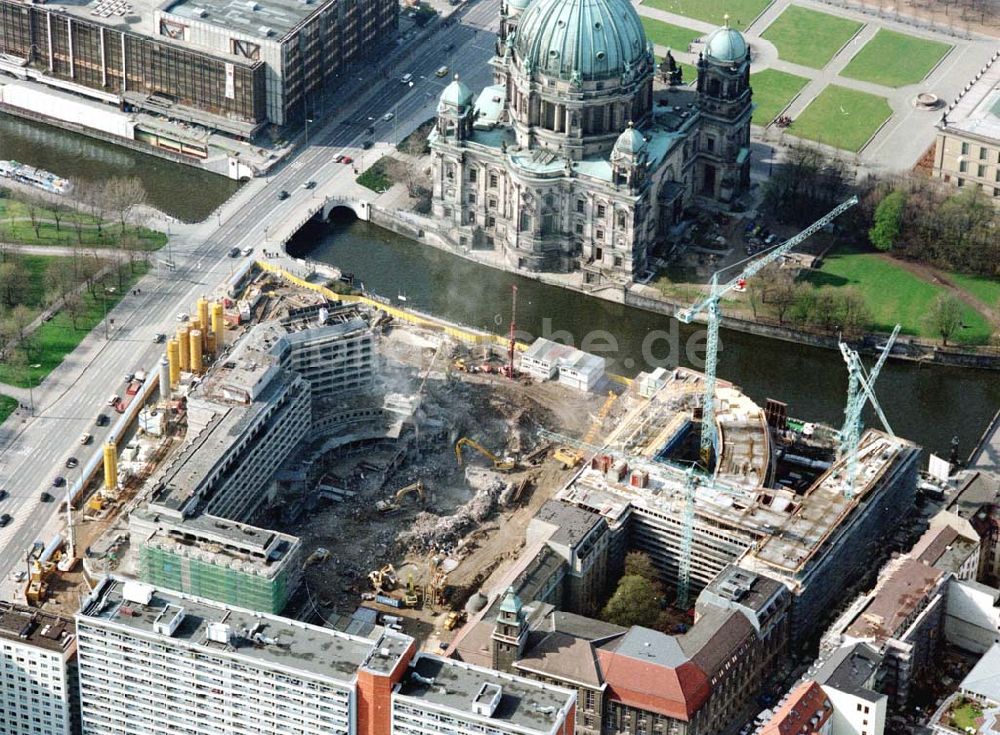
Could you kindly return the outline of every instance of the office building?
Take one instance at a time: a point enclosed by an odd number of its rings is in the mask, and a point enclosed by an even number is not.
[[[77,644],[73,619],[0,600],[0,735],[70,735],[79,731],[76,669]]]

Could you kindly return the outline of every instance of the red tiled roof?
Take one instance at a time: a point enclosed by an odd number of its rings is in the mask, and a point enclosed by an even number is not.
[[[598,649],[597,654],[611,698],[630,706],[686,721],[703,705],[710,695],[710,686],[708,678],[694,663],[687,661],[676,667],[669,667],[658,663],[646,662],[608,650]]]
[[[769,721],[760,731],[760,735],[817,735],[833,714],[832,706],[822,689],[815,681],[810,680],[803,683],[790,694],[786,702],[774,713]]]

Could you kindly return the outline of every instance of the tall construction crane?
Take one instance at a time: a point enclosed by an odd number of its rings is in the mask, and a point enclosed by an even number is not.
[[[707,312],[707,335],[700,449],[701,459],[706,468],[710,468],[711,456],[719,456],[718,437],[715,424],[715,395],[719,329],[721,318],[720,302],[722,297],[732,291],[742,287],[748,279],[810,237],[848,209],[858,203],[858,197],[852,196],[801,232],[767,252],[761,257],[749,262],[740,274],[724,285],[719,286],[719,271],[712,275],[709,295],[701,301],[677,314],[677,319],[684,323],[691,323],[700,312]]]
[[[507,377],[511,379],[515,379],[514,364],[514,359],[516,347],[515,337],[516,325],[517,291],[517,285],[512,283],[512,310],[509,329],[508,360],[507,373]]]
[[[689,602],[691,579],[691,564],[693,545],[695,514],[695,503],[698,487],[702,486],[736,496],[747,502],[747,493],[742,489],[718,482],[712,477],[699,473],[693,465],[686,468],[660,459],[646,459],[610,448],[596,445],[541,428],[537,431],[541,438],[575,448],[584,452],[595,454],[602,453],[627,461],[631,467],[654,466],[667,470],[684,482],[684,503],[682,519],[680,553],[678,559],[677,607],[686,608]]]
[[[858,471],[857,457],[862,427],[862,414],[865,404],[870,402],[889,436],[895,436],[874,393],[874,385],[900,331],[898,323],[883,348],[875,365],[870,373],[866,371],[858,353],[841,340],[838,345],[848,368],[848,394],[845,409],[845,421],[839,437],[839,457],[847,460],[847,478],[844,491],[845,497],[852,498]]]

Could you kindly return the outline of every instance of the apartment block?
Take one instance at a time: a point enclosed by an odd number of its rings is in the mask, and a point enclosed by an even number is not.
[[[72,619],[0,600],[0,735],[70,735],[79,731],[79,713],[77,703],[76,659],[77,651],[76,635]]]
[[[568,735],[573,732],[576,699],[573,691],[424,654],[417,654],[413,638],[377,627],[366,638],[146,585],[108,577],[97,585],[77,615],[83,735],[219,735],[430,735],[434,733],[505,735]]]

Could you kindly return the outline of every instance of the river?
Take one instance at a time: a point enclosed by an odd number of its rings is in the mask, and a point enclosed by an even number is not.
[[[11,159],[47,170],[64,178],[78,178],[85,181],[100,182],[117,176],[137,176],[146,189],[148,203],[163,212],[186,222],[200,222],[237,190],[239,184],[225,177],[50,126],[0,113],[0,159]]]
[[[670,318],[598,299],[489,268],[417,243],[365,222],[307,225],[288,246],[290,253],[324,262],[354,273],[369,291],[391,297],[406,296],[406,305],[453,321],[506,334],[511,306],[511,284],[518,285],[517,328],[522,339],[558,334],[609,359],[609,369],[630,376],[659,364],[701,367],[698,337],[689,350],[688,341],[699,325],[680,325]],[[952,436],[958,435],[963,460],[1000,404],[1000,377],[994,372],[923,366],[892,360],[884,367],[875,392],[895,433],[947,457]],[[839,426],[842,421],[847,382],[846,369],[839,352],[797,345],[726,330],[722,331],[718,377],[736,383],[759,404],[770,397],[787,402],[792,416]],[[875,425],[876,417],[868,410],[865,425]]]

